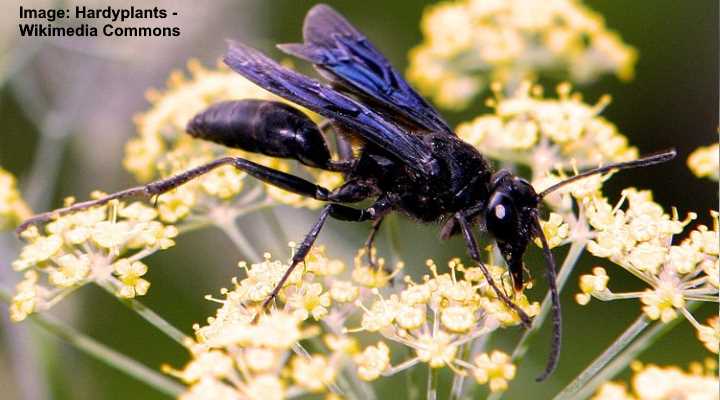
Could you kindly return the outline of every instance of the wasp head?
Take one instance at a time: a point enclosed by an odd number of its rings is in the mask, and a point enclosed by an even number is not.
[[[484,212],[485,225],[489,233],[493,235],[504,258],[509,267],[515,290],[518,291],[522,289],[523,281],[523,264],[522,257],[530,240],[535,236],[535,224],[540,198],[528,181],[503,170],[494,175],[491,182],[491,193]]]

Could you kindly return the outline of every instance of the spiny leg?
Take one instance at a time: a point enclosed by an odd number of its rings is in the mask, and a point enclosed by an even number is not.
[[[384,217],[379,218],[374,221],[370,232],[364,244],[364,248],[366,249],[366,255],[370,266],[376,269],[378,268],[376,257],[373,256],[373,251],[374,241],[377,234],[383,221]]]
[[[318,219],[306,236],[303,241],[296,249],[291,261],[290,265],[286,271],[262,305],[264,311],[276,297],[283,286],[298,264],[304,260],[317,238],[329,215],[338,220],[359,222],[371,219],[377,214],[378,210],[375,206],[365,209],[357,209],[337,204],[328,204],[322,210]]]
[[[288,191],[320,200],[327,200],[331,193],[329,190],[301,178],[257,164],[239,157],[224,157],[165,179],[158,180],[143,186],[138,186],[108,195],[99,199],[76,203],[71,206],[36,215],[26,221],[17,228],[16,232],[21,233],[30,225],[46,222],[65,214],[104,204],[112,200],[133,197],[150,197],[157,196],[180,186],[223,165],[231,165],[260,180]]]
[[[478,247],[470,226],[463,214],[459,213],[455,215],[455,217],[459,223],[464,236],[470,257],[477,263],[488,283],[496,294],[503,302],[505,304],[516,312],[520,318],[524,326],[530,327],[532,321],[522,309],[509,299],[495,283],[489,271],[482,261]]]

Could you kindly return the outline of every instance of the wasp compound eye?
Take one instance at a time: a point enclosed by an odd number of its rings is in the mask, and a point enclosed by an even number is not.
[[[497,239],[509,239],[513,236],[516,229],[517,211],[511,197],[503,193],[495,193],[491,198],[485,213],[486,223],[487,229],[494,234]]]

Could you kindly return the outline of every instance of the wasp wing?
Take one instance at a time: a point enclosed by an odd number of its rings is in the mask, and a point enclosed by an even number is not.
[[[313,63],[322,75],[335,83],[339,83],[340,87],[381,109],[384,115],[403,122],[421,131],[445,133],[451,135],[455,135],[435,109],[421,96],[415,92],[390,63],[372,44],[368,39],[332,8],[323,3],[312,8],[306,16],[303,29],[304,43],[277,45],[280,49],[286,53]]]
[[[230,42],[230,47],[224,59],[225,63],[238,73],[266,90],[333,120],[373,144],[395,156],[410,167],[424,173],[429,173],[429,163],[432,159],[430,150],[419,136],[409,135],[400,127],[356,100],[337,91],[315,80],[284,67],[255,49],[236,42]]]

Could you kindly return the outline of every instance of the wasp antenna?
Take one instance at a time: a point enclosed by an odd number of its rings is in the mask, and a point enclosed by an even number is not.
[[[543,381],[551,375],[557,366],[561,348],[562,325],[561,314],[561,308],[556,280],[557,278],[554,258],[542,229],[537,214],[534,219],[534,223],[537,234],[541,241],[546,265],[546,276],[551,296],[553,329],[552,334],[551,348],[547,363],[544,372],[535,379],[539,382]]]
[[[600,167],[586,171],[553,185],[539,194],[539,197],[542,198],[563,186],[581,179],[594,175],[616,170],[629,169],[653,165],[669,161],[675,158],[677,154],[676,149],[671,149],[666,151],[655,153],[632,161],[613,163]]]

